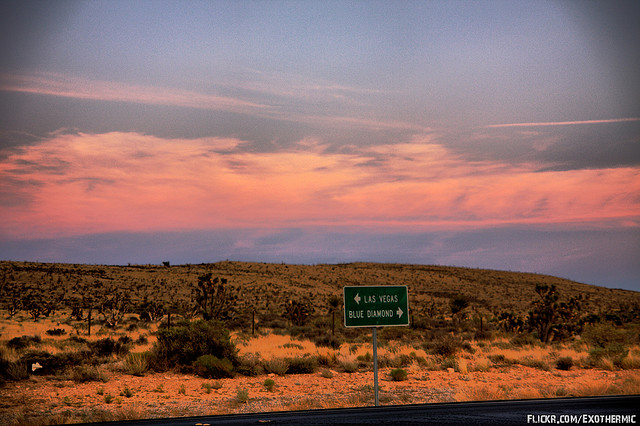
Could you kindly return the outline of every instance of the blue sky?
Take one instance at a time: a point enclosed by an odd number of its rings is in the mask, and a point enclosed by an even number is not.
[[[555,1],[203,1],[4,1],[0,7],[0,179],[0,255],[1,259],[102,263],[208,262],[222,259],[306,263],[370,261],[443,264],[548,273],[592,284],[640,290],[637,256],[640,248],[640,56],[637,52],[639,6],[637,2]]]

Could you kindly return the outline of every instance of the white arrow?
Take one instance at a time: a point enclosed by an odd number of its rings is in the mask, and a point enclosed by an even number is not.
[[[398,317],[402,317],[403,313],[403,312],[400,307],[399,307],[396,313],[397,313]]]
[[[358,292],[354,298],[355,302],[358,304],[359,304],[361,299],[359,295],[359,294]]]

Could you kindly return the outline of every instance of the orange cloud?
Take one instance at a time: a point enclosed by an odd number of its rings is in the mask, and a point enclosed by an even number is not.
[[[327,152],[321,143],[311,140],[302,141],[292,150],[269,153],[241,152],[242,140],[215,138],[187,139],[164,139],[136,133],[115,133],[58,135],[37,145],[20,148],[0,161],[0,195],[14,201],[1,204],[0,235],[20,238],[31,238],[113,231],[146,231],[238,227],[349,226],[357,225],[414,229],[481,227],[511,224],[550,224],[577,223],[599,225],[613,221],[626,226],[638,226],[640,214],[640,170],[636,168],[536,172],[533,165],[513,166],[501,163],[464,161],[428,139],[415,139],[403,144],[374,146],[345,153]]]

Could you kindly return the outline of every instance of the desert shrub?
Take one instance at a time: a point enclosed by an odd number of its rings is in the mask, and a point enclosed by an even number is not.
[[[630,354],[622,360],[621,364],[621,368],[626,369],[640,369],[640,359],[637,355],[631,354]]]
[[[406,367],[410,365],[413,361],[414,358],[409,355],[405,354],[401,354],[396,357],[396,361],[400,367]]]
[[[130,345],[133,343],[133,339],[129,336],[127,335],[123,335],[125,336],[120,336],[116,341],[122,345]]]
[[[487,330],[485,329],[483,330],[479,330],[475,331],[474,336],[473,336],[476,341],[484,340],[488,340],[489,341],[493,339],[494,335],[494,334],[491,330]]]
[[[32,374],[43,375],[53,374],[59,371],[65,366],[64,361],[60,359],[60,358],[45,351],[33,350],[29,350],[20,357],[19,363],[25,366],[27,370]]]
[[[331,366],[337,365],[338,361],[337,360],[337,355],[334,351],[334,353],[326,354],[318,354],[316,358],[318,362],[318,365],[328,367],[333,367]]]
[[[228,330],[217,320],[199,320],[194,322],[184,321],[169,329],[159,329],[157,336],[157,341],[153,347],[155,364],[154,368],[163,370],[177,366],[191,366],[201,355],[211,355],[219,359],[227,359],[235,364],[237,351],[235,345],[231,342]]]
[[[447,357],[455,356],[461,345],[460,340],[453,336],[448,334],[437,337],[431,348],[433,354],[442,356]]]
[[[289,368],[289,360],[282,358],[274,358],[272,359],[263,361],[263,365],[264,369],[267,373],[271,373],[283,376],[286,374]]]
[[[248,402],[249,398],[249,393],[247,389],[243,389],[239,388],[236,393],[236,400],[240,403],[244,403]]]
[[[448,357],[443,359],[441,366],[443,370],[446,370],[450,368],[457,370],[458,368],[458,363],[456,358],[454,357]]]
[[[390,374],[393,380],[396,381],[403,381],[407,380],[407,373],[404,369],[400,368],[396,368],[396,369],[391,370]]]
[[[547,362],[543,360],[530,358],[531,357],[525,357],[524,359],[518,362],[521,365],[546,371],[549,371],[551,368]]]
[[[330,379],[334,377],[334,376],[331,370],[325,368],[321,371],[321,375],[323,378],[327,378]]]
[[[592,365],[600,365],[605,358],[609,360],[615,367],[622,368],[622,362],[629,352],[628,344],[630,339],[627,331],[616,327],[610,324],[598,324],[587,328],[586,327],[583,337],[591,346],[589,353],[589,360]]]
[[[492,354],[487,357],[490,361],[497,365],[505,365],[512,364],[511,360],[507,359],[503,354]]]
[[[240,374],[253,377],[258,376],[264,373],[259,354],[251,353],[250,354],[246,354],[238,358],[237,366],[236,367],[236,371]]]
[[[282,345],[283,348],[293,348],[301,350],[302,350],[305,348],[301,345],[296,343],[290,342]]]
[[[371,353],[369,352],[367,352],[363,355],[358,355],[356,359],[358,360],[361,366],[365,366],[373,361],[373,357]]]
[[[124,361],[124,368],[127,373],[136,376],[143,376],[149,369],[149,357],[150,355],[147,351],[142,353],[129,353],[126,357]]]
[[[22,336],[13,338],[9,340],[6,344],[8,348],[19,350],[23,349],[33,344],[40,344],[42,340],[37,334],[33,336]]]
[[[59,360],[62,365],[71,366],[79,365],[87,363],[91,358],[91,351],[84,349],[82,350],[64,352],[57,355]]]
[[[96,381],[106,382],[107,380],[106,376],[95,366],[77,366],[71,369],[70,376],[71,380],[77,383],[83,383],[87,382]]]
[[[313,339],[314,343],[319,347],[327,347],[335,350],[339,350],[344,340],[334,335],[324,334]]]
[[[358,371],[358,363],[353,361],[343,361],[341,362],[340,363],[340,368],[341,366],[345,373],[353,373],[357,371]]]
[[[267,390],[267,391],[271,392],[272,391],[275,384],[275,382],[273,379],[267,378],[263,383],[263,384]]]
[[[25,379],[29,377],[29,373],[26,365],[11,361],[6,355],[3,349],[4,348],[0,348],[0,385],[6,381],[21,380]]]
[[[140,335],[134,342],[134,344],[139,345],[144,345],[148,343],[148,338],[144,335]]]
[[[88,343],[88,340],[79,336],[73,335],[66,340],[69,342],[79,344],[84,344]]]
[[[46,331],[46,334],[52,336],[61,336],[66,334],[66,330],[59,328],[54,328],[56,329],[51,329]]]
[[[385,355],[378,356],[378,364],[380,368],[397,368],[401,367],[400,362],[400,358],[385,354]],[[359,367],[365,367],[369,365],[366,361],[366,357],[359,356],[357,359],[359,363]]]
[[[567,371],[571,369],[573,365],[573,360],[571,357],[567,356],[568,357],[563,357],[559,358],[556,362],[556,367],[557,369]]]
[[[134,395],[132,391],[130,390],[128,386],[125,385],[125,386],[121,392],[120,391],[120,396],[125,396],[123,397],[129,398],[133,396]]]
[[[206,378],[212,378],[216,379],[221,378],[233,377],[233,365],[231,361],[225,358],[220,359],[212,355],[201,355],[193,364],[194,372],[200,376]]]
[[[472,367],[472,371],[483,372],[487,372],[489,371],[491,366],[491,362],[490,360],[485,358],[486,359],[480,359],[475,362]]]
[[[466,341],[465,341],[461,343],[460,348],[465,351],[471,354],[474,354],[476,351],[470,343]]]
[[[111,338],[105,338],[92,342],[88,342],[89,347],[94,355],[98,357],[108,357],[112,355],[123,355],[128,353],[129,349],[128,345],[123,343],[119,341],[116,341]]]
[[[312,356],[305,356],[301,357],[288,358],[286,359],[289,365],[287,372],[289,374],[311,374],[315,372],[317,368],[318,364],[316,358]]]
[[[532,334],[526,333],[522,333],[513,337],[510,341],[512,345],[519,347],[530,345],[531,346],[537,345],[541,341]]]

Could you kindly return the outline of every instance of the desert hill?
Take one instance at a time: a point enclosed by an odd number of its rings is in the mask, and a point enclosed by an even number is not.
[[[451,299],[458,294],[466,296],[471,302],[470,307],[490,315],[504,312],[527,313],[532,301],[539,298],[535,291],[536,284],[556,285],[561,301],[580,296],[584,299],[582,313],[598,313],[623,312],[640,307],[640,293],[627,290],[605,288],[539,274],[443,266],[367,263],[301,265],[275,264],[227,261],[207,264],[165,265],[137,265],[117,266],[1,261],[0,266],[0,295],[3,305],[11,304],[13,300],[26,294],[35,297],[58,300],[67,306],[70,300],[77,300],[88,294],[98,297],[118,292],[125,294],[135,303],[144,300],[154,300],[165,304],[181,302],[188,303],[192,288],[201,274],[210,273],[215,277],[226,278],[230,284],[239,290],[238,308],[276,314],[288,300],[303,300],[315,307],[317,313],[326,312],[328,298],[333,295],[342,297],[342,287],[349,285],[407,285],[410,293],[410,308],[414,315],[446,314]]]

